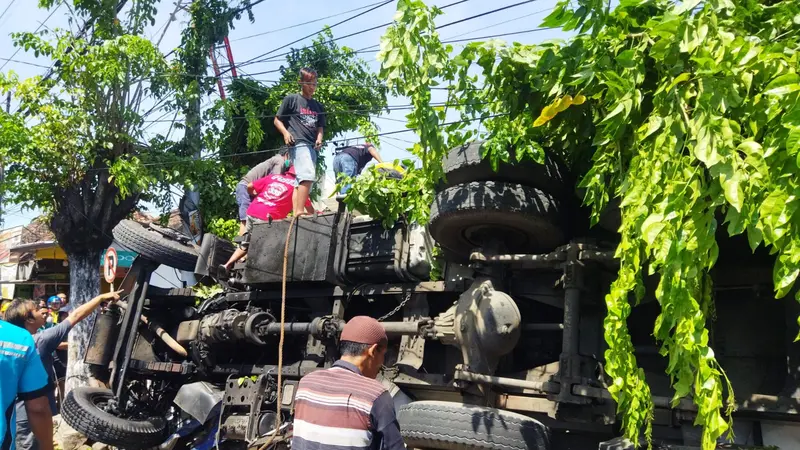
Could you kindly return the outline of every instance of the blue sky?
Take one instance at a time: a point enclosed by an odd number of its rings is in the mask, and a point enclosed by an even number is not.
[[[236,25],[230,36],[234,61],[240,63],[319,30],[325,25],[331,25],[359,12],[353,12],[310,24],[253,38],[243,39],[249,36],[336,14],[373,4],[378,0],[315,0],[293,1],[266,0],[252,8],[256,23],[250,23],[245,16]],[[42,74],[47,70],[32,64],[48,67],[52,62],[45,58],[37,58],[21,49],[10,62],[1,58],[11,58],[16,50],[10,38],[12,32],[35,30],[53,12],[37,8],[34,0],[0,0],[0,14],[10,5],[0,22],[0,66],[7,63],[2,72],[12,70],[24,78]],[[461,39],[526,30],[538,27],[541,21],[554,7],[556,0],[535,0],[512,8],[451,26],[441,31],[441,37],[445,40],[454,38]],[[436,22],[440,25],[506,6],[519,3],[523,0],[470,0],[446,9]],[[391,21],[397,3],[390,3],[333,29],[334,38]],[[417,139],[413,131],[394,135],[392,139],[383,138],[380,150],[385,159],[405,158],[410,155],[404,150]],[[180,30],[186,26],[187,16],[181,11],[168,28],[160,47],[165,54],[180,43]],[[4,227],[26,224],[40,213],[36,210],[22,210],[16,205],[4,205]],[[338,44],[358,49],[377,44],[384,29],[378,29],[337,41]],[[565,33],[549,30],[511,36],[502,39],[526,43],[537,43],[551,39],[566,38]],[[156,24],[145,33],[157,40],[175,7],[173,2],[161,1]],[[402,122],[407,111],[395,111],[376,119],[383,133],[405,129]],[[67,7],[61,5],[43,25],[47,28],[69,28]],[[240,68],[240,75],[278,69],[280,61],[253,64]],[[362,57],[376,73],[379,65],[375,58],[376,53],[361,53]],[[168,123],[153,123],[147,133],[165,132]],[[408,104],[405,98],[389,98],[389,105]],[[266,74],[253,77],[260,80],[276,79],[278,74]],[[441,6],[454,0],[432,0],[427,3]],[[293,45],[297,47],[310,43],[310,38]],[[434,96],[434,102],[446,100]],[[150,119],[157,119],[161,114],[154,114]],[[216,95],[205,102],[218,99]]]

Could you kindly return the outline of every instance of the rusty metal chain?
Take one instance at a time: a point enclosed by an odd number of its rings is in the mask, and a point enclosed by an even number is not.
[[[386,319],[394,315],[408,303],[411,299],[413,295],[413,290],[409,290],[405,295],[405,298],[401,301],[399,305],[393,309],[393,310],[377,319],[379,323],[382,322]]]

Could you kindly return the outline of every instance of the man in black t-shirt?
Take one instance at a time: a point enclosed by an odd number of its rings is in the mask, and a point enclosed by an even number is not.
[[[318,152],[322,144],[324,130],[326,123],[326,118],[323,106],[313,98],[317,85],[317,75],[315,71],[308,68],[300,69],[301,94],[291,94],[284,98],[274,120],[275,127],[283,136],[286,145],[290,147],[289,156],[295,168],[298,185],[293,201],[293,212],[296,217],[304,213],[305,205],[310,195],[311,188],[316,177],[316,165]]]
[[[370,143],[361,145],[349,146],[340,150],[334,158],[333,163],[333,167],[337,182],[339,182],[343,175],[353,178],[360,174],[366,165],[374,158],[379,164],[383,162],[380,155],[375,146]],[[352,185],[348,184],[341,188],[340,194],[345,194]]]

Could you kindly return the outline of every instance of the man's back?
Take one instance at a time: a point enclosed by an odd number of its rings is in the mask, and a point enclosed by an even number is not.
[[[45,371],[35,347],[32,335],[26,330],[13,325],[7,322],[0,321],[0,375],[0,406],[4,415],[0,421],[0,449],[14,448],[13,436],[15,427],[12,421],[13,404],[18,395],[23,400],[27,400],[45,395],[50,386]]]
[[[338,361],[334,367],[313,372],[301,379],[295,398],[295,414],[292,450],[324,450],[339,447],[349,447],[353,449],[370,449],[383,447],[383,428],[390,426],[397,427],[392,409],[392,424],[381,424],[386,421],[379,417],[388,402],[389,408],[393,409],[391,397],[387,391],[378,381],[360,375],[351,365]]]
[[[292,210],[292,196],[295,189],[296,180],[293,176],[285,175],[269,175],[254,182],[253,187],[257,195],[248,208],[247,215],[261,220],[266,220],[270,217],[274,220],[280,220],[286,218]],[[308,200],[305,206],[311,206],[310,200]]]

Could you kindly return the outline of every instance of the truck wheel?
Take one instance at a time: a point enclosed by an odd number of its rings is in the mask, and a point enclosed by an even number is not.
[[[512,163],[500,163],[497,171],[493,170],[489,161],[482,158],[480,148],[484,141],[474,141],[459,147],[454,148],[449,151],[443,163],[446,180],[440,185],[440,189],[475,181],[493,181],[508,182],[538,188],[546,192],[555,194],[561,198],[565,198],[574,196],[571,190],[574,183],[570,182],[567,168],[552,155],[545,154],[545,160],[543,164],[528,160]]]
[[[431,236],[446,250],[458,257],[467,258],[474,248],[485,246],[490,239],[505,245],[507,251],[515,253],[542,253],[551,251],[566,242],[568,238],[562,218],[562,204],[551,195],[535,188],[506,183],[483,181],[453,186],[437,194],[431,210],[429,229]]]
[[[162,443],[166,438],[166,422],[164,418],[156,416],[137,419],[124,419],[107,412],[104,408],[113,397],[113,393],[109,389],[82,387],[76,387],[66,397],[61,412],[64,419],[71,427],[85,435],[92,440],[120,448],[129,449],[141,449],[153,447]]]
[[[182,270],[193,271],[197,263],[198,253],[190,242],[189,238],[184,236],[173,230],[161,227],[157,225],[145,225],[132,220],[123,220],[114,228],[113,233],[115,240],[125,248],[135,252],[149,260]]]
[[[549,429],[539,422],[526,416],[492,408],[437,401],[420,401],[410,403],[399,408],[397,417],[405,444],[410,448],[422,448],[448,450],[458,450],[466,448],[493,450],[550,450]]]

